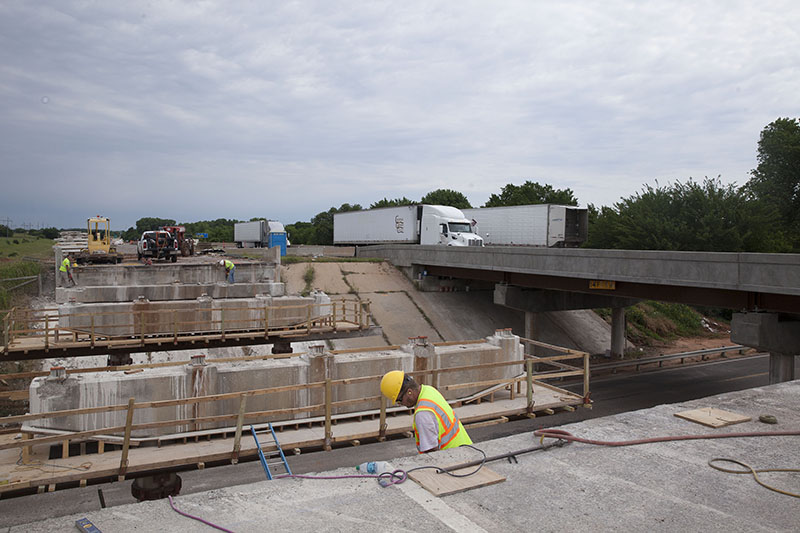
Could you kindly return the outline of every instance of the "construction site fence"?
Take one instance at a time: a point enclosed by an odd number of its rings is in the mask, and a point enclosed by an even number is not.
[[[329,450],[333,442],[332,427],[333,418],[349,416],[370,416],[379,418],[373,436],[383,441],[386,437],[386,413],[407,411],[403,406],[387,406],[386,398],[379,395],[334,402],[334,388],[373,381],[377,392],[382,375],[342,379],[327,379],[315,382],[179,399],[138,402],[132,397],[126,404],[55,411],[4,417],[0,419],[0,428],[41,419],[71,416],[85,416],[103,412],[126,411],[126,422],[124,426],[105,427],[91,430],[35,437],[36,429],[25,430],[20,441],[0,444],[0,450],[22,448],[22,463],[29,461],[33,445],[50,445],[61,443],[64,457],[69,456],[69,443],[89,440],[98,441],[101,450],[104,442],[122,443],[122,451],[118,475],[125,476],[129,446],[138,444],[130,436],[134,430],[168,427],[196,427],[209,423],[232,421],[229,431],[234,432],[234,442],[230,460],[235,463],[239,458],[242,430],[245,424],[258,424],[268,417],[304,414],[310,418],[293,418],[287,421],[292,424],[319,423],[324,424],[324,447]],[[520,360],[421,370],[408,373],[424,383],[428,382],[435,387],[441,374],[468,370],[485,369],[508,366],[521,366],[521,373],[517,377],[450,384],[443,389],[453,390],[482,387],[484,392],[448,402],[457,406],[483,397],[504,389],[510,391],[513,400],[514,388],[519,394],[521,383],[526,383],[527,402],[526,411],[531,414],[533,407],[533,383],[570,376],[583,376],[583,404],[589,406],[589,354],[557,347],[525,339],[525,343],[545,346],[565,353],[548,357],[536,357],[527,354]],[[133,424],[133,412],[140,410],[238,399],[238,409],[235,413]],[[256,411],[247,411],[247,400],[251,397],[292,391],[323,389],[322,403],[291,408]],[[374,405],[373,410],[333,415],[334,408],[366,403]],[[535,371],[535,365],[554,366],[560,371]],[[564,361],[576,359],[582,360],[582,366],[567,365]]]

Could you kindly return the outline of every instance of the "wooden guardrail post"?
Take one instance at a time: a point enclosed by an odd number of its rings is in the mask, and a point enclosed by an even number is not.
[[[235,435],[234,444],[231,461],[232,464],[238,464],[241,442],[241,438],[244,416],[246,408],[246,404],[247,396],[243,394],[240,399],[240,402]]]
[[[45,342],[44,343],[46,352],[48,349],[49,351],[49,315],[45,315],[45,332],[44,330],[45,339],[44,337]]]
[[[331,407],[332,399],[332,389],[330,377],[326,376],[325,383],[325,426],[324,447],[326,451],[330,451],[332,448],[332,436],[331,425],[332,405]]]
[[[380,402],[380,411],[379,430],[379,434],[378,441],[386,441],[386,432],[387,428],[386,417],[386,399],[381,395]]]
[[[338,302],[332,302],[332,327],[333,331],[337,331],[337,322],[336,303]]]
[[[22,457],[21,459],[23,464],[26,464],[30,462],[30,457],[32,453],[32,446],[24,446],[22,449]],[[26,433],[22,433],[22,440],[29,440],[33,438],[33,435]]]
[[[309,304],[307,307],[307,334],[310,334],[311,329],[312,315],[312,305],[314,304]]]
[[[91,347],[95,348],[95,328],[94,313],[90,314],[91,337]]]
[[[124,481],[125,475],[128,465],[128,457],[130,442],[131,428],[133,420],[134,410],[135,398],[131,397],[128,403],[126,422],[123,446],[118,477],[118,481]]]
[[[584,402],[583,407],[591,409],[589,384],[590,372],[590,361],[588,352],[583,354],[584,370],[584,396],[583,398]]]
[[[140,335],[141,345],[144,346],[145,342],[144,340],[145,334],[144,310],[140,311]]]
[[[221,340],[225,342],[225,325],[224,308],[220,308],[220,313],[221,333]]]
[[[264,339],[268,338],[269,322],[268,306],[265,303],[264,310]]]
[[[527,405],[527,412],[529,415],[533,414],[533,408],[534,404],[533,395],[533,361],[530,359],[526,359],[526,371]]]
[[[178,340],[178,329],[177,314],[177,310],[175,309],[174,308],[172,312],[173,316],[173,320],[174,336],[173,340],[174,344],[177,344]]]

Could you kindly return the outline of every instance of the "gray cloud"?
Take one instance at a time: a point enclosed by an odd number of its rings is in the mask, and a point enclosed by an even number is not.
[[[267,216],[291,223],[345,202],[367,204],[384,197],[418,197],[441,186],[461,190],[478,206],[505,184],[531,179],[573,189],[582,204],[608,205],[641,189],[642,184],[723,175],[723,180],[744,183],[754,165],[758,134],[769,121],[795,113],[798,59],[797,8],[793,2],[573,2],[303,2],[235,4],[224,2],[4,2],[0,7],[0,157],[3,161],[0,215],[18,223],[79,227],[87,216],[100,213],[110,216],[116,228],[127,227],[143,216],[171,217],[180,221]]]

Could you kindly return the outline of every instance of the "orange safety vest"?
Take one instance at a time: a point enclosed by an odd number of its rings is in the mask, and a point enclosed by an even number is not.
[[[415,408],[413,426],[417,447],[419,447],[419,436],[416,425],[415,416],[421,410],[427,410],[434,413],[438,426],[438,437],[439,449],[447,449],[473,443],[454,411],[441,394],[434,388],[423,384]]]

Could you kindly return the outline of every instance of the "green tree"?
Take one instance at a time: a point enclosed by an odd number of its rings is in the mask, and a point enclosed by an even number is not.
[[[752,201],[744,191],[734,185],[723,185],[718,178],[714,179],[705,178],[702,184],[692,181],[666,186],[645,186],[642,191],[615,204],[613,208],[603,207],[590,226],[587,247],[647,250],[672,250],[728,252],[776,252],[789,250],[785,236],[775,229],[775,215],[758,202]]]
[[[552,204],[577,206],[578,202],[571,189],[555,189],[549,184],[542,185],[537,182],[527,181],[519,186],[509,183],[503,187],[500,194],[492,194],[484,207],[494,207],[539,204]]]
[[[333,215],[337,213],[363,210],[359,204],[352,205],[345,203],[338,208],[332,207],[327,211],[319,213],[312,218],[311,223],[314,227],[314,235],[311,244],[322,245],[329,245],[333,244]]]
[[[293,224],[289,224],[285,226],[288,236],[288,238],[293,245],[298,244],[311,244],[313,240],[315,232],[315,226],[309,222],[298,221]]]
[[[413,205],[415,202],[405,197],[390,200],[385,198],[373,203],[369,207],[369,209],[374,209],[378,208],[402,206]]]
[[[420,201],[420,203],[425,204],[451,206],[460,209],[468,209],[472,207],[465,195],[460,192],[449,189],[437,189],[426,194]]]
[[[177,223],[172,219],[165,219],[153,217],[145,217],[137,220],[136,224],[137,238],[144,232],[157,230],[160,226],[174,225]]]
[[[793,237],[793,248],[800,251],[800,123],[797,119],[779,118],[762,129],[758,145],[758,167],[750,172],[752,176],[747,185],[748,190],[759,200],[763,202],[770,208],[776,210],[784,227]]]

